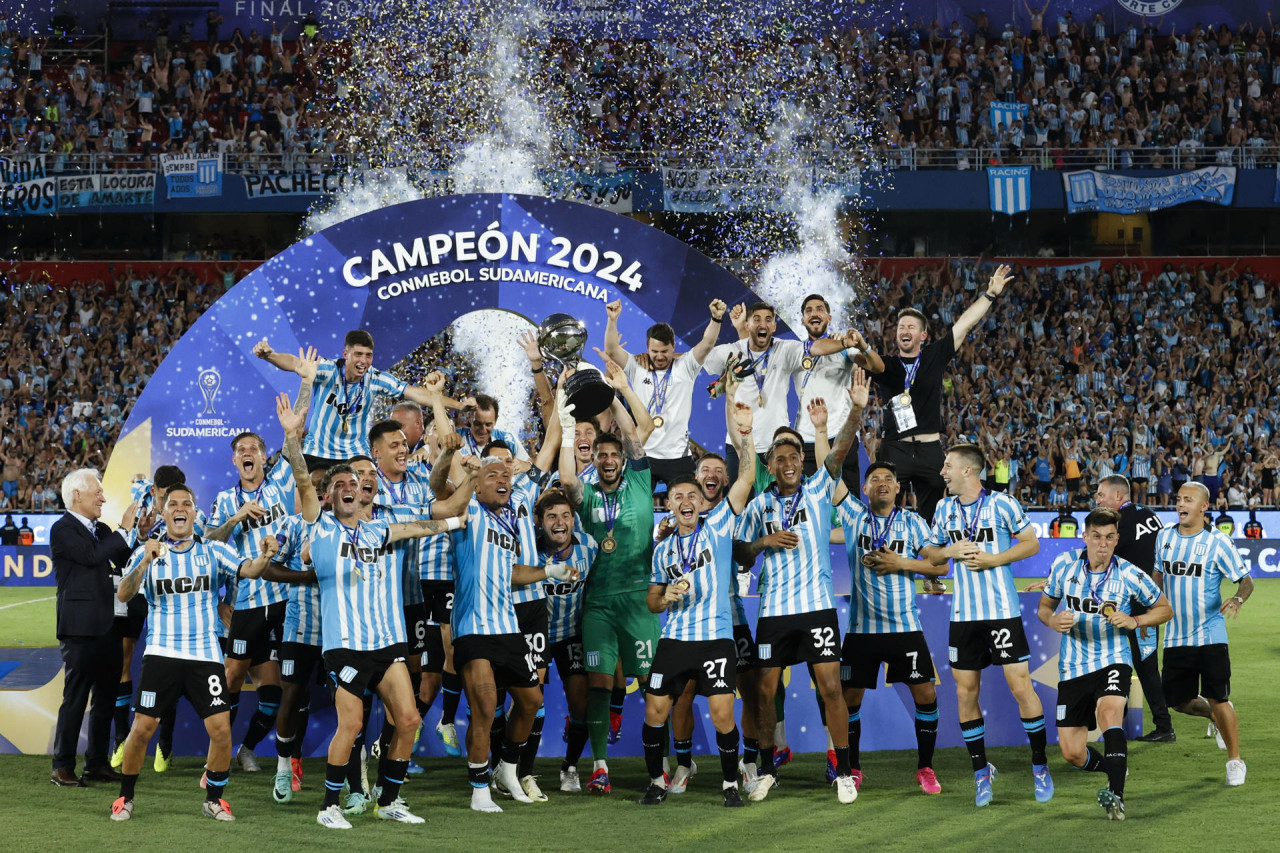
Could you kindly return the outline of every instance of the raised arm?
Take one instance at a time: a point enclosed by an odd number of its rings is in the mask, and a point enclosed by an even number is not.
[[[548,417],[548,411],[554,400],[554,394],[549,381],[545,373],[541,352],[537,344],[537,338],[534,330],[528,330],[519,336],[518,340],[530,364],[531,371],[534,377],[539,406],[545,422]]]
[[[476,484],[476,471],[480,462],[473,457],[466,457],[463,466],[463,478],[451,494],[447,498],[435,501],[432,505],[432,518],[442,519],[454,516],[460,516],[465,513]]]
[[[308,347],[300,351],[295,363],[294,370],[300,377],[301,381],[297,399],[294,404],[294,411],[303,415],[305,425],[305,415],[309,409],[314,383],[317,373],[319,358],[318,351],[313,347]]]
[[[862,421],[862,414],[868,402],[870,382],[865,371],[860,368],[854,368],[851,385],[848,391],[852,404],[850,412],[836,439],[831,452],[824,461],[825,468],[832,477],[838,479],[845,459],[850,451]]]
[[[567,369],[561,376],[556,393],[557,400],[556,411],[561,429],[559,468],[562,488],[575,510],[582,505],[583,497],[583,485],[576,472],[576,463],[574,453],[574,443],[576,423],[573,414],[573,406],[565,401],[564,382],[569,374]]]
[[[463,525],[462,519],[452,516],[442,520],[433,518],[404,523],[394,523],[389,526],[387,541],[389,544],[406,539],[419,538],[441,534],[460,529]]]
[[[624,454],[628,460],[635,460],[646,457],[643,441],[639,435],[636,423],[624,405],[621,399],[615,399],[611,407],[611,412],[615,422],[620,427],[622,445]],[[648,413],[641,405],[638,410],[640,417],[648,418]],[[650,418],[649,423],[653,424]]]
[[[283,392],[277,398],[277,415],[285,434],[283,453],[292,470],[301,515],[306,522],[314,522],[320,517],[320,502],[301,451],[300,438],[302,427],[306,420],[306,412],[297,412],[290,404],[288,394]]]
[[[752,440],[753,422],[753,413],[751,407],[743,403],[735,401],[736,387],[732,385],[726,389],[726,418],[729,432],[739,459],[737,475],[726,496],[730,506],[735,513],[741,513],[749,501],[755,478],[757,459]]]
[[[954,347],[958,350],[969,333],[985,315],[991,306],[1002,293],[1008,282],[1012,279],[1011,268],[1008,264],[1001,264],[993,273],[985,289],[974,302],[956,321],[952,328],[953,341]]]
[[[642,448],[655,428],[652,418],[646,407],[632,389],[624,371],[618,364],[597,348],[596,351],[605,362],[604,378],[607,384],[620,394],[634,417],[635,431]],[[623,438],[625,449],[626,435],[624,428]],[[620,406],[619,402],[615,399],[614,406]],[[620,427],[623,421],[619,421]]]
[[[461,448],[462,440],[456,431],[450,429],[439,435],[440,451],[434,463],[429,479],[429,486],[436,497],[446,496],[450,487],[449,480],[452,465],[456,452]]]
[[[296,372],[298,358],[288,353],[276,353],[265,338],[253,347],[253,353],[259,358],[267,361],[280,369],[291,372]]]
[[[699,365],[703,363],[713,347],[715,346],[721,332],[724,315],[727,309],[725,304],[722,300],[716,299],[709,304],[710,319],[701,339],[691,351],[691,355]]]
[[[605,335],[605,346],[604,353],[611,359],[619,365],[625,367],[630,356],[628,352],[623,348],[617,324],[622,308],[620,299],[606,304],[607,321]]]
[[[836,335],[820,339],[814,342],[810,349],[811,354],[818,357],[849,349],[855,349],[854,362],[874,374],[883,373],[884,363],[880,356],[873,351],[863,335],[856,330],[850,329]]]

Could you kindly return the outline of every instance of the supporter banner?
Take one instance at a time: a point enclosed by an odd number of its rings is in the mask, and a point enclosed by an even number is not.
[[[1127,214],[1153,211],[1195,201],[1210,202],[1226,206],[1232,203],[1236,179],[1236,168],[1216,166],[1157,177],[1139,177],[1114,174],[1092,170],[1065,172],[1062,177],[1068,213],[1091,212],[1105,212]]]
[[[575,175],[567,186],[560,186],[556,194],[563,198],[587,203],[617,213],[630,213],[634,211],[633,202],[636,175],[635,171],[625,171],[615,175],[599,176],[581,174]]]
[[[51,552],[47,545],[0,546],[0,586],[56,586],[56,580],[53,570]]]
[[[989,113],[989,123],[992,131],[998,131],[1002,124],[1006,131],[1012,127],[1014,121],[1027,118],[1029,110],[1029,105],[1018,102],[1012,102],[992,101]]]
[[[346,174],[338,172],[290,172],[286,173],[248,174],[242,176],[245,185],[247,197],[251,200],[292,196],[320,196],[338,192],[345,186]]]
[[[0,157],[0,214],[17,215],[54,212],[56,208],[57,180],[47,175],[45,157],[41,155],[33,157]]]
[[[777,210],[783,207],[782,192],[772,176],[753,165],[694,168],[680,166],[662,165],[664,209],[680,213],[729,212],[755,210]],[[834,188],[849,197],[860,193],[860,174],[856,168],[847,169],[826,166],[812,168],[808,177],[811,188]]]
[[[1016,167],[987,167],[991,211],[1012,215],[1028,211],[1031,206],[1031,166],[1018,166]]]
[[[92,207],[154,205],[156,175],[150,172],[131,172],[70,176],[58,176],[57,183],[56,210],[62,212]]]
[[[207,154],[185,153],[161,155],[160,160],[162,172],[165,179],[167,192],[170,198],[198,197],[217,197],[222,195],[222,187],[224,167],[223,156],[221,152]]]

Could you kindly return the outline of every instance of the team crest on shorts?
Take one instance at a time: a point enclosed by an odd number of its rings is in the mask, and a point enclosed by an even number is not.
[[[1066,711],[1066,705],[1064,704],[1057,705],[1056,716],[1057,721],[1061,722],[1065,719]]]
[[[656,690],[661,688],[663,681],[663,674],[658,673],[652,675],[650,679],[650,688]]]
[[[233,640],[233,653],[240,655],[247,653],[247,640]]]
[[[287,676],[293,675],[295,667],[295,664],[293,660],[284,660],[281,665],[281,669],[282,675]]]
[[[852,674],[852,668],[849,666],[841,666],[840,675],[842,681],[850,681]]]
[[[338,674],[339,679],[344,682],[349,683],[355,678],[358,673],[354,667],[350,666],[345,666]]]
[[[758,646],[757,655],[762,659],[770,659],[772,656],[772,648],[771,643],[765,643]]]
[[[600,662],[600,653],[597,651],[588,651],[586,654],[586,662],[587,666],[599,666]]]
[[[156,698],[155,692],[151,691],[141,691],[139,698],[139,704],[141,707],[150,708],[154,707]]]

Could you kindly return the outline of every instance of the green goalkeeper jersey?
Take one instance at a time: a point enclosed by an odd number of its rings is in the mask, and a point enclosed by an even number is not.
[[[601,546],[592,567],[585,587],[585,604],[596,598],[623,595],[647,594],[653,549],[654,517],[651,478],[648,459],[628,460],[623,470],[622,482],[612,494],[605,492],[600,484],[583,484],[583,501],[578,510],[579,518],[584,528]],[[608,518],[613,514],[612,535],[617,547],[609,554],[606,542],[610,537]]]

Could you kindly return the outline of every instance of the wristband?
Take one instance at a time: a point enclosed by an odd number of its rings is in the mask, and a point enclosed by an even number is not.
[[[1230,600],[1236,601],[1238,608],[1242,607],[1243,603],[1244,603],[1244,599],[1237,595],[1238,596],[1233,596]]]
[[[446,526],[448,531],[454,531],[462,529],[463,525],[462,517],[457,516],[452,516],[446,519]]]
[[[723,316],[719,317],[712,316],[711,321],[718,324],[723,322]]]
[[[984,289],[981,295],[990,301],[994,303],[997,298]]]
[[[531,372],[535,374],[544,372],[544,367],[542,366],[532,367]]]
[[[751,429],[743,430],[739,429],[738,431],[737,429],[738,434],[745,435],[751,434],[753,430]]]

